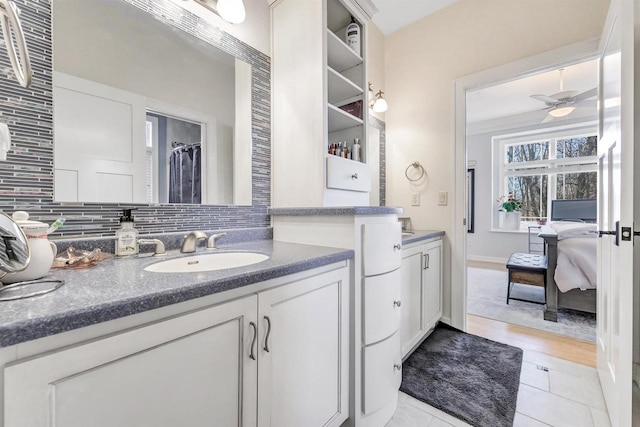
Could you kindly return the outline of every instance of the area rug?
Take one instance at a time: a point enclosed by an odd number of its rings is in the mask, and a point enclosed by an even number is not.
[[[474,268],[468,268],[467,307],[467,313],[478,316],[551,332],[571,337],[596,342],[596,315],[572,310],[558,309],[558,322],[545,321],[543,317],[543,305],[511,300],[507,306],[506,301],[508,273],[504,271]],[[526,299],[544,301],[544,288],[533,286],[513,284],[511,296]]]
[[[441,323],[403,364],[403,378],[401,391],[472,425],[478,427],[511,427],[514,421],[523,354],[521,349],[465,333]]]

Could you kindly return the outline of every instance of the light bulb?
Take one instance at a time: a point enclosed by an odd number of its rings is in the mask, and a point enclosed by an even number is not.
[[[229,22],[234,24],[238,24],[244,22],[246,15],[245,7],[242,0],[218,0],[217,3],[216,9],[219,15],[225,20]]]
[[[377,113],[382,113],[388,110],[388,105],[386,101],[383,97],[383,93],[384,92],[380,91],[376,94],[376,99],[373,105],[372,110]]]
[[[565,106],[561,107],[558,107],[551,110],[547,113],[550,115],[557,118],[566,116],[573,112],[575,110],[575,106]]]

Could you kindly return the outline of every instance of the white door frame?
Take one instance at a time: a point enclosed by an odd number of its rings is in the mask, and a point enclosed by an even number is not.
[[[451,274],[451,321],[453,326],[462,330],[466,330],[466,310],[467,288],[466,266],[467,256],[467,228],[465,224],[466,212],[466,180],[467,170],[466,147],[466,92],[511,81],[582,62],[588,60],[598,58],[599,39],[592,39],[582,42],[567,46],[457,79],[454,83],[454,134],[455,142],[453,146],[455,166],[453,172],[453,179],[455,187],[454,208],[454,223],[452,235]]]

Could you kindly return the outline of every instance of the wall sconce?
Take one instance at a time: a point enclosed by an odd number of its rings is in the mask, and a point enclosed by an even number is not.
[[[243,23],[246,17],[246,12],[243,0],[195,0],[196,2],[217,14],[219,16],[226,21],[230,23],[237,24]]]
[[[373,90],[372,85],[369,81],[368,92],[368,102],[369,106],[374,112],[378,113],[382,113],[388,110],[388,105],[386,101],[383,96],[384,91],[380,90],[374,95],[374,91]]]

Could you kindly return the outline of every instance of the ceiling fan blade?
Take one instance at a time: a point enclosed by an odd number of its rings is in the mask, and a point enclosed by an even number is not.
[[[593,89],[583,92],[575,96],[574,101],[577,102],[583,101],[593,97],[597,95],[597,88],[593,88]]]
[[[552,115],[548,114],[547,115],[541,123],[546,123],[551,121],[555,119],[554,118]]]
[[[535,95],[531,95],[530,97],[537,100],[544,102],[548,104],[555,104],[559,101],[546,95],[541,95],[537,94]]]
[[[549,96],[557,102],[558,101],[564,99],[568,99],[572,98],[576,96],[580,93],[579,91],[572,90],[568,91],[563,91]]]
[[[595,100],[583,100],[577,103],[576,104],[576,108],[593,109],[595,110],[597,107],[598,101],[594,99]]]

